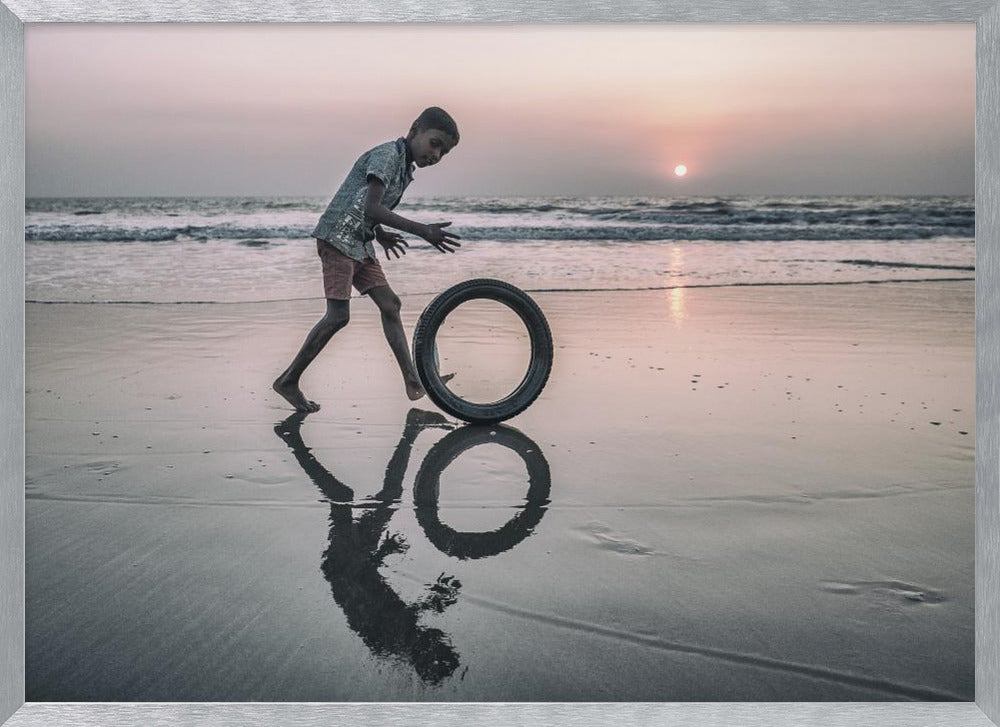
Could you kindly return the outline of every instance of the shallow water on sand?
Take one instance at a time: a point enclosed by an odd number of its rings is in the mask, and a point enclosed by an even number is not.
[[[372,306],[357,300],[351,322],[303,379],[304,390],[324,407],[309,417],[297,416],[268,388],[320,311],[312,304],[184,306],[28,305],[27,482],[27,696],[29,700],[411,701],[970,700],[973,696],[973,287],[967,283],[535,295],[551,324],[557,351],[552,377],[538,402],[506,427],[470,427],[432,412],[410,411]],[[408,331],[427,298],[406,300]]]

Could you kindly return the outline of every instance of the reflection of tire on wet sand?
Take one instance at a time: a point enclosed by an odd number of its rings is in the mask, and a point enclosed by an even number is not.
[[[548,505],[551,486],[551,476],[548,463],[539,447],[528,437],[516,429],[498,425],[469,425],[451,432],[434,445],[424,459],[415,480],[414,495],[416,518],[431,543],[443,553],[461,559],[475,559],[493,556],[510,549],[532,534],[544,515]],[[528,488],[525,505],[516,515],[500,528],[487,532],[461,532],[443,523],[439,516],[440,480],[445,469],[468,450],[483,444],[495,444],[509,449],[518,455],[526,465],[528,476]]]
[[[413,335],[413,359],[420,380],[430,399],[445,412],[472,423],[486,423],[503,421],[520,413],[530,406],[540,394],[548,379],[552,367],[553,349],[552,337],[546,318],[534,300],[520,289],[503,281],[487,279],[475,279],[458,284],[440,294],[425,309],[419,319]],[[441,377],[435,340],[439,329],[449,314],[462,303],[480,299],[494,300],[507,306],[519,316],[527,329],[531,346],[530,362],[525,376],[514,390],[502,399],[489,403],[477,404],[463,399],[452,392]]]

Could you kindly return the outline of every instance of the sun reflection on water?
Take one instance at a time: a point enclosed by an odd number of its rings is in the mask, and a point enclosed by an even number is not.
[[[686,290],[682,287],[676,287],[669,290],[669,309],[672,322],[676,325],[680,325],[687,316],[685,301]],[[670,250],[670,256],[668,272],[671,283],[682,285],[685,271],[684,260],[684,249],[677,245],[673,245]]]

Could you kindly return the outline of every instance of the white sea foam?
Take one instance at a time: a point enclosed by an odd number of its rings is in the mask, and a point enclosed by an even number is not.
[[[406,258],[382,263],[395,290],[404,295],[434,293],[455,282],[474,277],[498,277],[530,290],[631,289],[721,285],[842,283],[912,279],[971,278],[974,274],[974,206],[972,198],[754,198],[660,199],[622,198],[483,199],[461,198],[417,200],[400,205],[399,213],[425,222],[451,220],[464,245],[455,255],[442,255],[415,238]],[[28,300],[61,301],[233,302],[322,297],[319,262],[309,234],[325,203],[319,199],[29,199],[26,212],[26,283]]]

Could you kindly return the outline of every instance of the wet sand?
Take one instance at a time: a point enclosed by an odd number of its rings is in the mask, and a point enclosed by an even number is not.
[[[270,387],[322,310],[322,301],[252,305],[27,305],[27,701],[686,701],[973,700],[974,301],[971,282],[535,294],[552,327],[557,353],[549,384],[536,404],[502,428],[471,428],[432,414],[412,413],[370,301],[355,300],[351,321],[302,379],[306,395],[324,405],[319,413],[297,418]],[[408,332],[428,297],[403,298]]]

